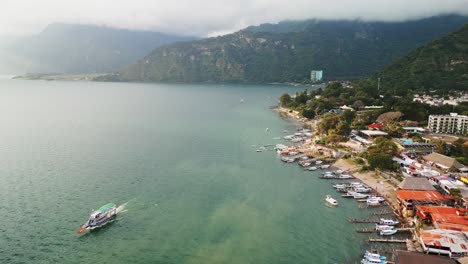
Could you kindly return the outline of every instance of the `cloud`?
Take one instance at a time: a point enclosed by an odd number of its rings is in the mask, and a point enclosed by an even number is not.
[[[451,13],[468,15],[468,0],[325,0],[240,0],[234,1],[210,0],[62,0],[2,0],[0,4],[0,34],[24,34],[38,32],[47,25],[54,22],[69,23],[95,24],[121,28],[159,31],[201,36],[221,34],[232,32],[250,25],[255,25],[268,22],[273,23],[288,19],[306,19],[310,18],[327,19],[357,19],[379,21],[401,21]]]

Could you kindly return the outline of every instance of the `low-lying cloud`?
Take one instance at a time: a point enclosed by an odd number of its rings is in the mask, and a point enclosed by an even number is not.
[[[468,0],[325,0],[239,0],[233,1],[211,0],[173,0],[169,1],[161,0],[2,0],[0,4],[0,34],[26,34],[38,32],[47,25],[55,22],[68,23],[94,24],[129,29],[148,30],[200,36],[205,36],[229,33],[251,25],[269,22],[273,23],[288,19],[307,19],[311,18],[326,19],[357,19],[377,21],[399,21],[416,19],[444,14],[455,14],[468,15]]]

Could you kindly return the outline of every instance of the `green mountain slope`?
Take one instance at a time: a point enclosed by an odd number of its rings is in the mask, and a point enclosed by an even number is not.
[[[461,29],[442,38],[434,41],[411,52],[406,56],[398,60],[387,67],[381,72],[372,77],[374,83],[379,76],[381,79],[381,89],[390,93],[405,94],[409,91],[450,90],[468,90],[468,23]]]
[[[444,16],[413,21],[393,23],[352,21],[289,21],[275,25],[269,24],[253,27],[225,36],[163,46],[155,50],[137,63],[124,69],[120,74],[121,80],[134,81],[233,82],[301,82],[309,79],[311,69],[322,69],[327,80],[363,77],[376,72],[395,59],[404,55],[412,49],[455,30],[468,21],[468,17],[452,16]]]
[[[39,34],[18,40],[7,49],[9,53],[21,58],[28,63],[22,64],[22,72],[45,73],[49,72],[60,73],[90,73],[115,71],[141,58],[157,47],[166,44],[184,40],[191,40],[195,38],[145,31],[134,31],[89,25],[63,24],[51,24]]]

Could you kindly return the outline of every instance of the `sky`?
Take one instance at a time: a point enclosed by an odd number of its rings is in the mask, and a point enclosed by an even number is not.
[[[368,21],[395,21],[412,20],[437,15],[454,13],[468,16],[468,0],[232,0],[228,1],[222,0],[0,0],[0,35],[24,35],[38,33],[51,23],[68,23],[91,24],[135,30],[147,30],[173,33],[203,37],[220,35],[233,32],[251,25],[257,25],[263,23],[275,23],[288,19],[360,19]]]

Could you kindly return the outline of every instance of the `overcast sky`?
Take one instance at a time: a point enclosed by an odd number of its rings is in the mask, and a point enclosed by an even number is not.
[[[397,21],[422,18],[442,14],[454,13],[468,15],[468,0],[232,0],[228,1],[224,0],[0,0],[0,35],[8,35],[37,33],[48,24],[56,22],[69,23],[95,24],[121,28],[148,30],[179,33],[189,35],[210,36],[233,32],[250,25],[255,25],[268,22],[274,23],[287,19],[306,19],[310,18],[329,19],[355,19],[387,21]]]

